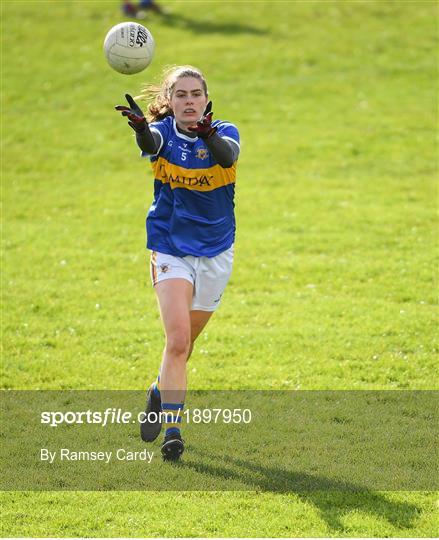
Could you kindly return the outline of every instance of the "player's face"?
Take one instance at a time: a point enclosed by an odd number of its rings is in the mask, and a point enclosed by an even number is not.
[[[178,79],[174,87],[170,100],[176,121],[178,126],[185,130],[189,127],[195,125],[202,115],[207,104],[208,98],[205,93],[201,82],[198,78],[190,77],[183,77]]]

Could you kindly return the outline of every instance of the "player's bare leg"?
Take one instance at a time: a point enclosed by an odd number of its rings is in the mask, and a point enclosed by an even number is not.
[[[186,360],[189,353],[191,338],[190,306],[192,301],[193,287],[191,283],[183,279],[169,279],[156,284],[155,289],[157,296],[166,338],[166,343],[164,349],[160,375],[155,383],[151,385],[147,392],[146,417],[140,426],[141,438],[146,442],[153,442],[160,433],[162,426],[162,404],[183,404],[186,390]],[[168,427],[178,428],[177,424]]]
[[[160,389],[162,412],[166,414],[165,427],[165,439],[161,449],[164,459],[174,460],[179,458],[184,448],[180,432],[180,428],[186,390],[186,363],[189,353],[191,341],[191,322],[190,311],[193,293],[193,286],[189,281],[179,278],[172,278],[158,283],[155,287],[166,338],[166,342],[160,372]]]
[[[174,392],[173,397],[177,396],[176,391],[183,402],[186,389],[186,363],[191,343],[191,319],[190,310],[193,292],[193,286],[188,280],[176,278],[165,280],[159,283],[155,287],[160,309],[161,316],[165,331],[166,341],[161,368],[160,390],[162,395],[162,401],[167,402],[167,392]]]
[[[162,320],[166,336],[166,340],[159,379],[149,388],[147,396],[147,412],[166,412],[171,415],[175,413],[176,408],[183,408],[186,390],[186,363],[191,354],[195,341],[205,327],[213,313],[199,310],[190,311],[192,301],[193,285],[185,279],[175,278],[162,281],[155,286]],[[172,422],[166,422],[165,441],[162,447],[162,452],[165,459],[178,459],[183,450],[183,446],[180,434],[180,416],[171,416]],[[161,431],[161,421],[152,422],[141,424],[141,433],[142,439],[148,442],[155,440]]]

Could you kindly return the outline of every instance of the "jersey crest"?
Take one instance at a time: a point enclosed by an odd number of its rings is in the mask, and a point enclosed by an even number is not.
[[[209,153],[207,149],[203,148],[198,148],[200,149],[197,149],[196,157],[199,159],[203,160],[207,158],[208,158]]]

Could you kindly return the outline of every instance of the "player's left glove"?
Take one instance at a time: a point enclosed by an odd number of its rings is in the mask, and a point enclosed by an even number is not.
[[[203,115],[197,123],[197,127],[188,127],[188,130],[197,134],[200,138],[205,139],[209,138],[217,131],[217,127],[212,127],[212,122],[213,112],[211,111],[213,102],[209,101],[203,114]]]
[[[130,107],[125,106],[121,105],[115,107],[116,110],[121,112],[122,116],[126,116],[129,120],[128,123],[133,130],[139,133],[144,132],[147,126],[146,119],[140,107],[136,104],[134,100],[129,94],[124,94],[127,100]]]

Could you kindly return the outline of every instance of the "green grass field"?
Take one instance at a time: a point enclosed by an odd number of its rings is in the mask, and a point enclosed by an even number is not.
[[[2,388],[7,389],[143,389],[156,374],[164,340],[146,265],[144,219],[153,195],[149,165],[140,159],[130,130],[113,109],[126,92],[136,95],[142,83],[156,78],[166,64],[193,63],[206,73],[216,116],[237,123],[242,139],[236,198],[238,229],[234,272],[221,307],[201,337],[189,366],[189,385],[194,389],[372,390],[437,389],[436,207],[437,203],[437,2],[372,2],[326,1],[315,2],[161,1],[172,13],[167,19],[152,14],[145,22],[157,41],[155,60],[146,72],[129,77],[112,72],[103,58],[102,41],[109,28],[122,20],[118,1],[2,1],[2,147],[3,251]],[[246,492],[4,492],[2,536],[151,536],[349,536],[426,537],[437,535],[437,494],[430,492],[341,493],[336,491],[276,493],[262,487]]]

